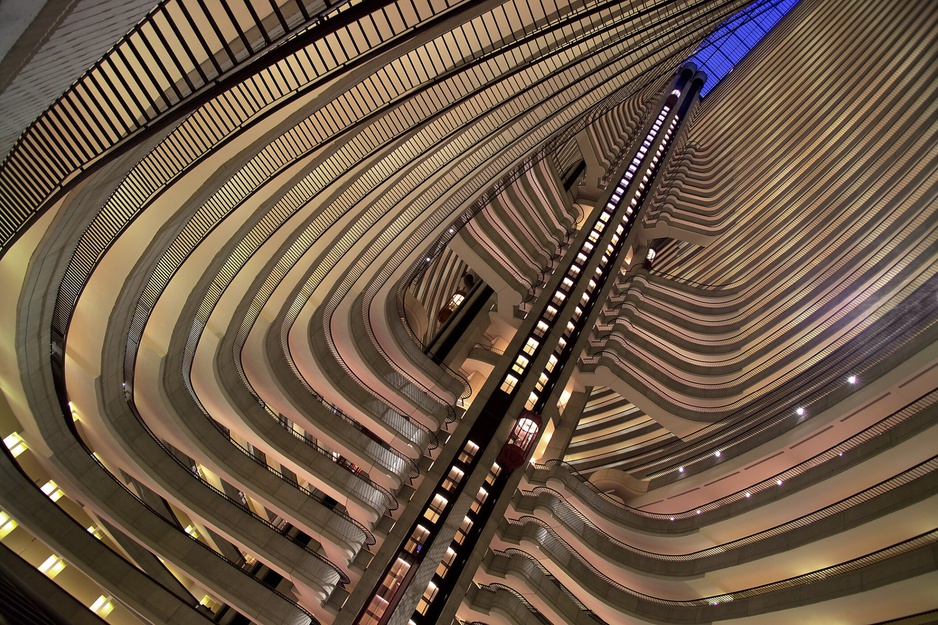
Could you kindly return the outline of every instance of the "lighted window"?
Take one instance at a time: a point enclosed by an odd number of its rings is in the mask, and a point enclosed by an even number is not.
[[[556,365],[558,361],[557,356],[551,354],[546,365],[545,369],[549,372],[553,371],[553,370]]]
[[[478,493],[471,505],[470,510],[474,513],[478,513],[482,506],[485,502],[489,495],[488,491],[484,488],[480,488]]]
[[[64,494],[63,492],[56,484],[53,480],[49,480],[48,482],[41,487],[42,492],[47,496],[54,502],[61,498]]]
[[[463,520],[454,538],[454,542],[459,544],[463,544],[469,532],[475,523],[467,515]]]
[[[38,570],[50,578],[53,578],[57,575],[65,568],[66,564],[62,558],[54,554],[46,559],[38,568]]]
[[[546,373],[541,373],[538,379],[536,386],[537,391],[542,391],[548,381],[548,377]]]
[[[525,373],[524,372],[529,363],[529,359],[522,355],[519,355],[513,364],[512,369],[519,374]]]
[[[448,547],[446,552],[443,557],[435,572],[439,577],[445,579],[447,573],[455,560],[457,553],[450,547]]]
[[[434,523],[439,519],[449,501],[440,494],[436,494],[428,506],[423,515],[426,518],[432,523]]]
[[[524,346],[522,351],[529,355],[533,355],[536,351],[539,346],[539,342],[533,338],[528,338]]]
[[[359,620],[356,625],[375,625],[380,622],[389,605],[387,601],[380,596],[374,595],[366,607],[362,616]]]
[[[442,487],[449,492],[453,492],[458,484],[460,483],[464,476],[464,472],[457,467],[451,467],[451,468],[444,481]]]
[[[561,352],[566,346],[567,345],[567,341],[565,337],[561,336],[558,341],[557,350],[557,352]]]
[[[416,611],[423,615],[425,615],[431,604],[438,592],[438,587],[431,581],[417,606]]]
[[[4,442],[7,447],[15,459],[17,457],[28,448],[25,442],[18,433],[15,432],[4,438]]]
[[[549,321],[553,320],[559,310],[553,306],[549,305],[545,308],[544,317]]]
[[[562,305],[562,304],[566,297],[564,293],[558,290],[555,293],[551,301],[558,306]]]
[[[578,276],[581,270],[581,267],[576,265],[571,265],[569,269],[568,268],[568,273],[573,277],[574,277]]]
[[[398,557],[385,577],[378,591],[377,595],[381,597],[391,597],[411,568],[411,564],[402,558]]]
[[[0,539],[5,537],[17,527],[16,521],[11,518],[8,513],[0,510]]]
[[[529,409],[529,410],[533,408],[539,399],[539,395],[536,391],[532,391],[529,395],[529,397],[525,404],[525,408]]]
[[[489,484],[493,484],[495,480],[502,472],[502,467],[497,463],[493,463],[487,476],[485,482]]]
[[[504,392],[508,393],[512,393],[518,382],[518,378],[513,375],[507,374],[500,388]]]
[[[90,607],[91,611],[103,618],[106,618],[114,608],[114,604],[110,596],[101,595]]]
[[[539,320],[535,328],[535,334],[542,337],[546,334],[550,327],[547,323],[542,320]]]
[[[475,456],[479,449],[478,445],[471,441],[467,441],[466,445],[464,447],[461,451],[459,455],[458,460],[465,463],[469,463]]]
[[[428,529],[422,525],[418,524],[408,539],[407,543],[405,545],[404,550],[412,554],[416,554],[420,552],[430,534]]]

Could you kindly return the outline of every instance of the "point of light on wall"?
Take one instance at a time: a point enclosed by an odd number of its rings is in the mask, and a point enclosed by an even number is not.
[[[0,539],[2,539],[16,528],[17,524],[6,512],[0,511]]]
[[[108,616],[114,608],[114,604],[110,596],[101,595],[90,607],[91,611],[94,612],[103,618]]]
[[[49,480],[48,482],[41,487],[42,492],[47,496],[54,502],[61,498],[64,494],[63,492],[57,485],[53,480]]]
[[[38,570],[48,576],[50,579],[53,578],[64,569],[66,565],[63,559],[57,555],[53,554],[46,559],[38,568]]]
[[[800,416],[803,416],[805,413],[805,409],[802,407],[798,407],[796,410],[796,414]]]
[[[25,442],[17,432],[15,432],[4,438],[4,443],[10,451],[14,458],[18,457],[22,453],[28,448]]]
[[[850,375],[847,379],[848,383],[851,384],[855,384],[859,381],[858,380],[857,376],[853,375]]]

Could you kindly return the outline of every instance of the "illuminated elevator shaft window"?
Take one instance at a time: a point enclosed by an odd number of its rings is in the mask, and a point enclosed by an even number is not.
[[[460,453],[457,460],[460,462],[467,464],[471,462],[479,450],[479,446],[472,441],[467,441]]]
[[[472,427],[468,436],[485,431],[486,441],[494,434],[489,425],[496,423],[531,370],[546,342],[556,337],[556,346],[549,355],[547,364],[536,379],[536,390],[529,393],[526,406],[535,414],[541,413],[564,368],[558,364],[573,362],[571,351],[582,333],[628,233],[629,217],[640,205],[653,181],[657,159],[661,157],[676,123],[676,117],[661,140],[656,138],[670,114],[670,106],[679,94],[676,90],[662,108],[623,177],[610,194],[607,204],[594,220],[579,249],[572,252],[575,256],[561,275],[561,285],[548,295],[530,330],[515,353],[507,354],[510,370],[503,379],[500,387],[486,405],[494,418],[478,420]],[[487,487],[480,490],[468,513],[463,518],[442,562],[438,564],[412,617],[413,621],[422,625],[438,618],[454,587],[455,580],[475,546],[485,523],[477,521],[490,517],[505,487],[512,469],[520,467],[527,455],[523,455],[520,462],[503,473],[496,463],[486,480]],[[450,494],[442,478],[424,512],[431,525],[429,543],[441,528],[460,492],[460,487],[456,486],[449,500],[440,493]],[[591,263],[596,266],[584,293],[573,299],[581,273]],[[570,313],[573,330],[567,325],[560,337],[553,327],[558,317],[565,310]],[[604,235],[615,215],[620,219],[614,233]],[[392,608],[396,606],[402,591],[397,591],[389,601]],[[467,473],[472,470],[475,459],[470,456],[465,466]],[[603,248],[601,243],[603,235],[611,241]],[[421,562],[416,555],[410,562]],[[410,578],[402,582],[405,588]]]

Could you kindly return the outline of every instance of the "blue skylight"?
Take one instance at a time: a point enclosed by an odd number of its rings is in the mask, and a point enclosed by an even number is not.
[[[727,75],[733,68],[788,12],[799,0],[757,0],[725,21],[718,29],[704,40],[689,60],[707,74],[708,78],[700,93],[702,98]]]

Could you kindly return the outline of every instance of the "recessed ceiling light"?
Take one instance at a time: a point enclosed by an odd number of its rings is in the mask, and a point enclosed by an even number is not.
[[[719,458],[721,455],[721,451],[717,450],[714,455]]]
[[[855,384],[859,381],[858,380],[857,376],[853,375],[850,375],[847,379],[848,383],[851,384]]]
[[[805,414],[805,409],[802,407],[798,407],[796,410],[796,415],[797,413],[800,417],[801,416]]]
[[[779,479],[775,481],[778,486],[780,486],[784,483],[783,482],[781,479]]]

